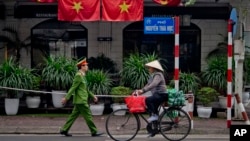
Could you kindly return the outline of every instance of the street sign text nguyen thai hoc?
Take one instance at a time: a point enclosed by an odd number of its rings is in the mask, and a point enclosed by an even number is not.
[[[174,34],[174,18],[168,17],[161,18],[153,17],[144,17],[144,34]]]

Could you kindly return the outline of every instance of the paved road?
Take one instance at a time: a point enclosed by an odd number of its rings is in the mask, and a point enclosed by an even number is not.
[[[18,135],[10,134],[5,134],[7,135],[2,134],[0,137],[1,141],[84,141],[82,140],[89,141],[113,141],[105,135],[100,137],[92,137],[88,135],[78,135],[71,137],[65,137],[58,135],[30,135],[22,134]],[[182,141],[229,141],[229,135],[222,135],[218,134],[216,135],[190,135],[184,140]],[[137,135],[135,139],[132,140],[135,141],[160,141],[167,140],[160,135],[158,135],[152,138],[147,138],[147,136],[145,135]]]

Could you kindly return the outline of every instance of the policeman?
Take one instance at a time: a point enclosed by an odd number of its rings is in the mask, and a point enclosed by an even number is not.
[[[66,104],[66,103],[73,95],[73,104],[74,106],[72,112],[69,116],[66,122],[62,128],[61,127],[60,134],[61,134],[65,136],[72,136],[72,135],[68,133],[68,132],[72,125],[79,115],[81,115],[85,120],[87,125],[90,130],[92,136],[99,136],[103,134],[104,133],[97,132],[97,129],[93,121],[92,115],[90,109],[88,102],[89,97],[90,98],[94,100],[95,103],[96,101],[97,103],[98,99],[92,92],[88,91],[87,84],[85,76],[87,71],[88,71],[88,65],[86,58],[81,61],[77,63],[78,70],[79,70],[76,74],[74,78],[73,83],[67,94],[63,99],[62,97],[62,104]]]

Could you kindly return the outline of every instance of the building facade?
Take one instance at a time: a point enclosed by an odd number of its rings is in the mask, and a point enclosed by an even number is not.
[[[118,66],[118,70],[122,68],[122,64],[123,58],[136,51],[143,53],[157,52],[159,57],[167,59],[169,63],[167,64],[169,72],[173,72],[174,66],[174,35],[145,35],[143,32],[143,21],[135,22],[105,22],[101,21],[95,22],[62,22],[57,20],[57,3],[38,3],[27,0],[1,0],[0,6],[2,11],[0,13],[0,27],[1,29],[7,26],[17,29],[21,40],[31,36],[31,48],[29,52],[22,50],[21,63],[26,66],[34,67],[42,61],[44,51],[49,54],[69,56],[73,58],[90,57],[94,57],[103,54],[116,62]],[[227,25],[231,10],[235,7],[239,8],[237,0],[198,0],[194,5],[187,7],[168,7],[159,5],[150,0],[144,0],[144,17],[170,17],[179,16],[181,21],[180,26],[180,71],[200,72],[206,65],[205,58],[210,51],[216,48],[218,43],[225,42],[225,37],[227,37]],[[6,55],[6,54],[4,48],[0,50],[1,63]],[[250,2],[246,1],[244,6],[248,6]],[[248,20],[246,20],[246,26],[245,30],[247,30]],[[0,43],[2,47],[5,43]]]

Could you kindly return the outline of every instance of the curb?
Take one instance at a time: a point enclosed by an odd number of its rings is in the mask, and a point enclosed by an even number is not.
[[[14,127],[15,126],[6,128],[0,127],[0,134],[59,134],[59,130],[61,128],[56,126],[46,127],[32,127],[30,126]],[[201,128],[197,128],[195,129],[191,129],[191,130],[190,134],[194,134],[193,135],[197,134],[201,135],[214,134],[229,134],[230,132],[230,130],[228,129],[223,129],[217,130],[213,129]],[[70,130],[69,132],[73,134],[90,134],[89,130],[82,131]],[[139,134],[147,134],[147,132],[144,127],[139,132]]]

